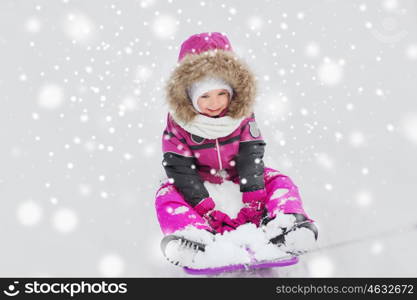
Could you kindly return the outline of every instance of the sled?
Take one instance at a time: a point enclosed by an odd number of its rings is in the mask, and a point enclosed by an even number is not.
[[[215,275],[232,272],[245,270],[246,271],[257,269],[265,269],[288,266],[296,264],[299,260],[297,256],[290,256],[292,257],[282,258],[277,260],[269,261],[263,261],[257,262],[257,261],[245,264],[237,264],[218,267],[203,268],[199,269],[187,267],[183,267],[183,269],[187,274],[194,275]]]
[[[193,275],[214,275],[224,273],[239,271],[246,271],[258,269],[268,269],[278,267],[282,267],[294,265],[299,262],[298,256],[303,253],[289,252],[285,252],[283,256],[268,260],[258,260],[254,257],[256,256],[254,251],[248,247],[245,248],[250,258],[250,262],[244,263],[236,263],[223,266],[202,268],[196,268],[188,266],[182,266],[183,270],[188,274]],[[166,235],[161,242],[161,250],[166,258],[165,250],[168,243],[173,240],[181,240],[181,242],[195,250],[204,252],[206,247],[205,244],[189,240],[181,236],[175,235]]]

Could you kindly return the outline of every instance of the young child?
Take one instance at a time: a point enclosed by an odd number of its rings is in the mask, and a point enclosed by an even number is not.
[[[210,233],[222,233],[233,230],[244,223],[252,223],[258,226],[262,225],[272,243],[286,243],[282,231],[282,223],[288,223],[288,217],[292,218],[293,226],[303,227],[311,230],[311,236],[317,240],[317,228],[304,211],[298,189],[289,177],[274,169],[264,166],[263,157],[266,144],[257,125],[253,111],[256,89],[254,76],[246,64],[235,55],[227,37],[219,32],[194,34],[182,43],[177,66],[171,75],[166,88],[168,104],[170,111],[167,116],[167,124],[163,134],[162,144],[163,152],[163,166],[169,179],[161,185],[156,194],[156,212],[163,234],[185,236],[187,243],[173,239],[168,251],[164,251],[170,261],[184,266],[185,262],[174,259],[176,250],[182,251],[185,246],[197,251],[198,247],[191,242],[197,240],[196,236],[186,236],[187,229],[191,227],[200,231],[202,235]],[[232,218],[216,208],[215,199],[211,198],[203,182],[222,184],[226,179],[238,184],[242,195],[242,208],[236,217]],[[284,228],[286,232],[292,232],[294,228]]]

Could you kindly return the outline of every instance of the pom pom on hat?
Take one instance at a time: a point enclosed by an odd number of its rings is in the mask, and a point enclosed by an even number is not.
[[[231,99],[233,95],[233,90],[229,84],[221,78],[209,76],[201,80],[194,83],[187,89],[188,95],[191,100],[193,106],[197,111],[201,113],[201,111],[198,106],[197,102],[199,97],[205,93],[213,90],[220,89],[224,89],[228,91],[230,96],[229,99]]]

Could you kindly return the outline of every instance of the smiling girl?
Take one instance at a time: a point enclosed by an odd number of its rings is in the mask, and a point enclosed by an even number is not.
[[[277,244],[286,243],[281,224],[292,218],[293,227],[284,229],[290,235],[297,229],[307,231],[310,239],[314,242],[317,237],[317,228],[304,211],[298,189],[289,177],[274,169],[263,166],[263,157],[266,144],[257,125],[253,108],[256,92],[256,86],[254,76],[246,64],[236,57],[226,36],[219,32],[195,34],[182,43],[179,58],[179,63],[171,75],[166,88],[169,111],[162,141],[163,157],[163,166],[168,178],[159,188],[156,195],[156,206],[157,216],[162,230],[165,235],[181,236],[185,239],[169,239],[169,243],[162,245],[165,254],[172,263],[188,266],[193,262],[180,254],[187,250],[199,251],[198,243],[192,243],[209,234],[221,234],[227,231],[232,231],[243,224],[252,223],[263,228],[270,241]],[[211,198],[203,182],[221,184],[226,180],[238,184],[242,195],[241,200],[242,207],[236,217],[233,218],[216,208],[216,199]],[[189,227],[200,233],[187,236]]]

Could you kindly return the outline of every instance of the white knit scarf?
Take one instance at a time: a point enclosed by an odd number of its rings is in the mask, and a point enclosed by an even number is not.
[[[226,136],[230,134],[237,129],[245,117],[239,119],[235,119],[227,116],[216,118],[207,117],[207,116],[199,114],[190,122],[186,123],[176,118],[174,113],[170,112],[171,115],[176,123],[184,129],[192,134],[208,139],[215,139]]]

